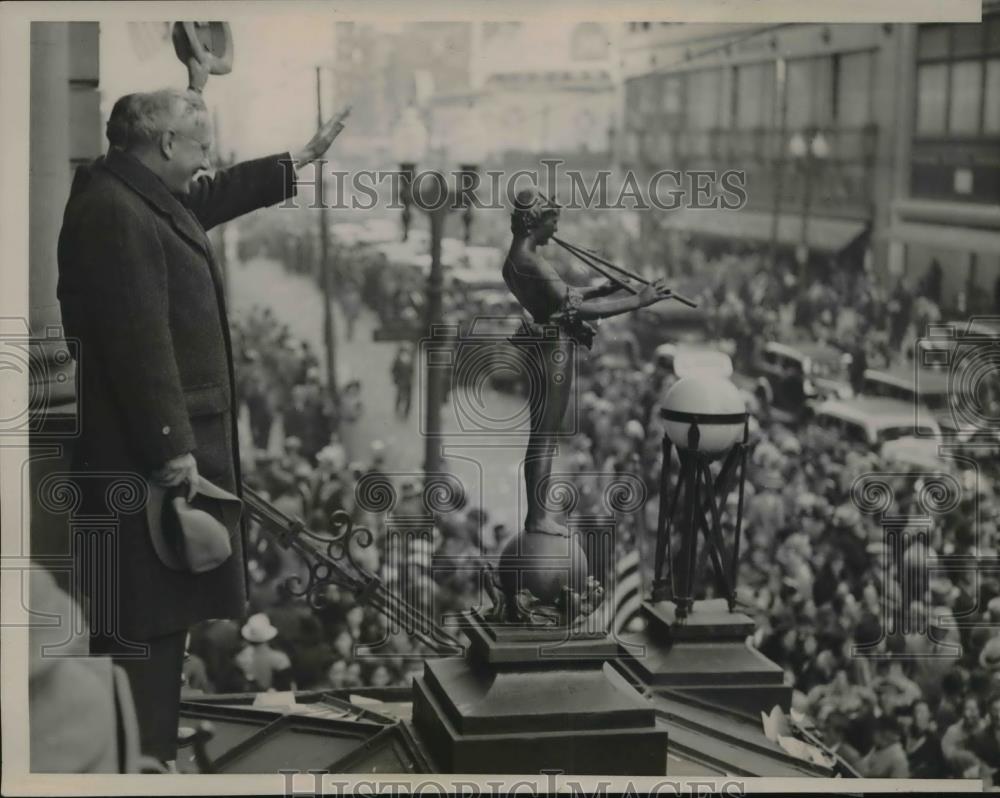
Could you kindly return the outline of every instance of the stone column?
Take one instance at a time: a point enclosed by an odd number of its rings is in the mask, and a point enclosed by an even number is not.
[[[29,323],[32,335],[37,341],[42,367],[32,370],[32,379],[46,383],[37,387],[46,398],[45,410],[73,401],[73,383],[66,368],[73,366],[56,353],[66,350],[62,341],[60,312],[56,292],[58,276],[56,253],[63,212],[68,195],[74,165],[92,159],[100,153],[101,137],[97,88],[98,76],[98,23],[33,22],[31,26],[30,73],[29,235]]]
[[[73,343],[64,341],[57,295],[57,242],[74,166],[100,154],[101,130],[97,91],[99,47],[98,22],[32,22],[30,33],[29,193],[29,307],[27,325],[31,334],[29,375],[31,403],[29,409],[31,459],[29,469],[32,503],[30,534],[32,556],[38,558],[68,558],[70,553],[65,521],[40,503],[38,489],[48,474],[69,468],[73,440],[77,433],[72,351]],[[70,589],[65,575],[54,566],[62,587]]]
[[[59,337],[60,315],[56,296],[57,274],[56,249],[63,208],[68,192],[70,178],[69,149],[69,24],[60,22],[33,22],[31,27],[30,70],[29,226],[29,320],[32,336],[44,340],[48,331],[54,337]],[[72,385],[66,380],[58,387],[63,399],[71,397]],[[36,378],[46,379],[48,375],[40,374]]]

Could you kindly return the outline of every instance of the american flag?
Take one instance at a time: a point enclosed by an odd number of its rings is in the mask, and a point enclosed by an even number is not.
[[[638,549],[633,549],[616,561],[615,578],[608,588],[609,592],[599,608],[588,620],[588,626],[595,629],[606,629],[616,634],[622,631],[639,612],[642,600],[642,583],[640,569],[640,554]]]

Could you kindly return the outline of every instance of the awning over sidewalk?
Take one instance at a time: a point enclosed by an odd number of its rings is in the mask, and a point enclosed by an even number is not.
[[[885,234],[888,239],[908,244],[926,245],[965,252],[974,252],[994,254],[1000,254],[1000,234],[995,230],[982,229],[936,224],[899,222],[888,229]]]
[[[774,215],[769,213],[740,210],[708,209],[692,209],[686,208],[666,214],[662,223],[665,227],[683,232],[697,233],[762,242],[771,241]],[[811,249],[828,252],[838,252],[855,240],[865,231],[867,223],[863,220],[847,220],[822,217],[811,217],[808,223],[807,232],[808,244]],[[801,243],[802,219],[800,214],[779,214],[777,236],[779,244],[795,246]]]

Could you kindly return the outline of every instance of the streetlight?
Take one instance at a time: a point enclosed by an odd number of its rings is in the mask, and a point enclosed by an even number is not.
[[[800,242],[797,252],[801,278],[805,278],[809,255],[808,236],[808,226],[811,207],[812,182],[813,174],[817,166],[826,160],[830,154],[830,146],[822,132],[818,130],[807,130],[800,132],[796,132],[791,138],[788,145],[789,154],[798,166],[803,170],[804,182],[804,192]]]
[[[470,113],[459,127],[454,137],[450,155],[458,166],[459,191],[465,196],[477,189],[479,182],[479,167],[485,159],[488,133],[477,115]],[[471,229],[473,214],[472,204],[466,202],[463,213],[464,244],[469,245],[471,241]]]
[[[400,164],[402,197],[404,205],[402,214],[403,232],[403,242],[408,239],[409,227],[411,219],[409,189],[416,172],[416,165],[426,157],[428,145],[428,132],[422,121],[416,108],[411,105],[405,109],[393,132],[392,141],[393,158]]]
[[[328,389],[331,400],[338,401],[338,389],[336,367],[336,332],[333,317],[333,287],[329,259],[329,246],[326,209],[324,197],[324,186],[325,170],[323,161],[319,160],[314,165],[317,175],[316,190],[316,203],[319,207],[319,230],[321,285],[324,308],[323,325]],[[323,124],[322,99],[321,66],[315,66],[317,118],[317,127],[321,128]]]
[[[430,227],[430,249],[431,263],[426,292],[426,331],[433,336],[443,331],[443,267],[441,255],[444,226],[450,210],[464,209],[466,218],[466,240],[471,222],[471,208],[467,198],[478,181],[478,164],[463,161],[460,167],[458,191],[453,190],[445,176],[437,172],[417,173],[417,164],[426,154],[428,135],[415,107],[410,106],[403,113],[393,133],[393,152],[399,162],[402,179],[400,183],[404,240],[408,236],[411,208],[415,205],[428,215]],[[426,364],[425,453],[424,470],[428,476],[442,471],[441,442],[441,408],[445,394],[442,369]],[[462,152],[463,157],[476,153]]]

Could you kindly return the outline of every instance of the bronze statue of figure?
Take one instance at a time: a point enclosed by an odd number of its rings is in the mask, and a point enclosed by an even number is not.
[[[546,508],[545,494],[557,449],[556,440],[571,397],[574,350],[578,344],[590,349],[596,331],[588,322],[634,311],[672,297],[672,293],[661,280],[633,288],[589,261],[583,252],[554,238],[559,218],[559,206],[533,188],[517,192],[511,219],[512,241],[503,269],[504,281],[523,308],[530,314],[511,341],[520,346],[543,377],[540,396],[530,396],[530,434],[524,466],[527,501],[525,532],[567,536],[567,528],[549,515]],[[608,282],[595,288],[579,289],[567,285],[537,249],[553,239],[608,278]],[[592,255],[595,260],[624,274],[629,274]],[[632,293],[625,296],[611,296],[624,290]]]

